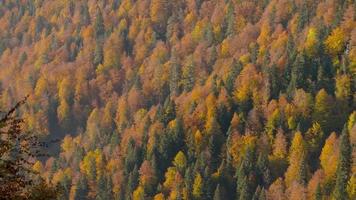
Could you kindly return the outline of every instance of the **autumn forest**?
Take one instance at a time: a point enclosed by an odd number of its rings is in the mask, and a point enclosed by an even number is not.
[[[0,0],[0,111],[0,199],[119,200],[356,200],[356,0]]]

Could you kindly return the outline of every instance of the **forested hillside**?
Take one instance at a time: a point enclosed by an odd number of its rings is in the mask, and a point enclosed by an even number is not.
[[[356,199],[356,0],[0,0],[0,110],[5,110],[27,95],[31,95],[19,114],[25,119],[26,129],[45,139],[60,139],[61,143],[51,145],[52,157],[35,163],[33,169],[42,175],[48,183],[61,185],[64,191],[58,199],[82,199],[159,200],[168,199],[213,200],[265,200],[330,200]]]

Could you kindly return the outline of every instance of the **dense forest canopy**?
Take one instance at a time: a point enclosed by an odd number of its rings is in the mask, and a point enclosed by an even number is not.
[[[25,130],[45,139],[61,139],[60,145],[51,145],[52,158],[35,162],[33,167],[49,184],[58,185],[64,190],[58,199],[126,199],[130,200],[193,199],[283,200],[356,199],[356,0],[351,0],[1,0],[0,5],[0,110],[5,110],[30,93],[28,100],[18,113],[25,121]]]

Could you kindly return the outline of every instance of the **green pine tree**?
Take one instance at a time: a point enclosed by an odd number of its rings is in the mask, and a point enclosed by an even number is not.
[[[98,39],[102,39],[105,33],[105,29],[104,22],[101,10],[98,8],[97,7],[96,17],[94,23],[94,29],[95,37]]]
[[[258,168],[257,174],[257,178],[258,176],[260,180],[259,183],[260,184],[266,187],[268,187],[271,182],[271,173],[268,165],[269,165],[268,161],[268,157],[267,157],[266,153],[260,153],[257,162],[257,170]]]
[[[138,170],[136,164],[134,168],[131,173],[130,171],[128,182],[123,184],[124,187],[126,188],[125,193],[125,199],[132,199],[132,194],[136,187],[137,187],[139,180],[139,175]]]
[[[223,199],[222,196],[220,189],[220,184],[218,184],[215,190],[213,200],[222,200]]]
[[[81,18],[80,23],[82,26],[86,26],[90,24],[91,22],[89,10],[88,6],[86,2],[83,2],[83,6],[82,4],[80,8],[80,12]]]
[[[258,200],[261,192],[261,188],[259,185],[256,189],[256,190],[252,198],[252,200]]]
[[[290,99],[294,94],[295,90],[301,88],[306,85],[305,72],[305,57],[303,53],[297,55],[296,59],[293,64],[291,70],[291,76],[289,84],[287,90],[287,94]]]
[[[298,174],[299,180],[298,179],[299,183],[305,186],[307,183],[307,168],[306,164],[305,159],[301,159],[300,167],[299,172],[299,176]]]
[[[175,119],[176,115],[176,110],[174,101],[171,100],[170,97],[167,97],[164,104],[163,109],[164,110],[163,113],[162,121],[164,124],[168,124],[171,120]]]
[[[171,57],[170,62],[171,60],[170,73],[170,80],[169,84],[170,90],[170,95],[173,96],[177,96],[180,92],[180,87],[179,83],[181,71],[180,73],[180,67],[177,60],[177,55],[175,48],[172,49]]]
[[[104,56],[102,43],[100,41],[96,41],[96,43],[94,53],[94,57],[93,62],[94,66],[98,66],[98,65],[103,63]]]
[[[259,196],[258,200],[266,200],[267,199],[266,194],[266,192],[264,188],[262,188]]]
[[[255,173],[255,166],[254,168],[255,163],[254,154],[254,150],[250,148],[251,149],[248,149],[236,173],[237,180],[236,199],[245,200],[243,199],[248,199],[252,198],[251,190],[253,191],[255,187],[256,183],[253,181],[249,179],[246,178],[255,176],[254,171]]]
[[[226,34],[227,36],[232,35],[235,33],[235,28],[236,26],[235,21],[236,21],[234,13],[234,7],[232,2],[229,2],[227,6],[227,10],[226,19],[225,18],[227,26],[226,30]]]
[[[351,155],[352,149],[350,142],[350,138],[349,133],[347,129],[347,126],[345,126],[342,133],[340,137],[339,161],[337,169],[335,190],[334,191],[334,195],[335,199],[341,200],[345,200],[349,199],[348,196],[347,189],[348,181],[350,177],[352,159]]]
[[[226,88],[229,93],[232,93],[234,89],[235,80],[236,78],[240,73],[242,69],[242,67],[241,63],[235,60],[234,60],[231,66],[231,70],[228,74],[225,83]]]
[[[106,185],[106,180],[104,176],[100,176],[97,182],[97,195],[95,199],[98,200],[103,200],[108,199],[108,195]]]
[[[245,200],[250,199],[250,195],[248,185],[248,181],[246,176],[243,176],[240,180],[238,184],[238,186],[237,191],[238,189],[238,194],[237,196],[239,200]]]
[[[88,182],[85,176],[81,175],[77,183],[76,188],[75,198],[73,199],[77,200],[86,199],[89,191]]]

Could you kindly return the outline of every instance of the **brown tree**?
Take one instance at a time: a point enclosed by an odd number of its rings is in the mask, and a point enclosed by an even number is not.
[[[37,157],[42,155],[40,150],[45,145],[39,141],[38,137],[32,134],[25,133],[22,128],[24,120],[14,116],[22,104],[24,104],[27,98],[19,102],[6,113],[0,120],[0,199],[55,199],[58,193],[57,189],[45,183],[38,175],[32,167],[35,163],[33,161]]]

